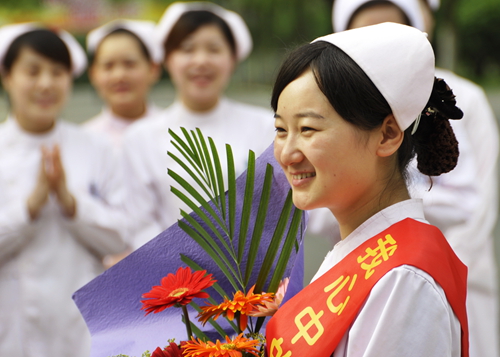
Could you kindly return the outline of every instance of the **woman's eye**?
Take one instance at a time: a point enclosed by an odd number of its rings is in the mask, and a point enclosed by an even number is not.
[[[282,133],[286,132],[284,128],[278,127],[275,128],[276,133]]]
[[[209,52],[215,54],[219,53],[220,51],[221,53],[221,49],[220,46],[209,46],[208,49]]]
[[[189,44],[184,44],[179,48],[182,52],[186,53],[190,53],[194,51],[194,46],[193,46]]]
[[[136,66],[136,62],[132,60],[128,60],[124,62],[124,66],[129,69],[134,68]]]
[[[36,67],[28,67],[26,71],[26,73],[30,76],[34,76],[38,75],[39,71],[40,70]]]
[[[303,132],[311,131],[315,131],[316,130],[310,127],[302,127],[301,130]]]

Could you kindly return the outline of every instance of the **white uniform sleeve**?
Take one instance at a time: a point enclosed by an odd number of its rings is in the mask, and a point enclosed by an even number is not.
[[[444,295],[442,288],[426,273],[416,268],[408,266],[402,266],[392,270],[383,277],[374,287],[349,331],[345,334],[333,356],[338,357],[402,357],[460,357],[461,334],[460,325]]]
[[[86,190],[72,191],[77,204],[75,217],[64,221],[69,228],[81,243],[102,256],[119,253],[127,249],[125,229],[125,214],[123,208],[123,196],[124,192],[122,172],[117,160],[110,146],[104,145],[94,152],[96,162],[93,166],[95,180]]]
[[[125,181],[125,210],[127,217],[127,229],[128,239],[133,249],[137,249],[163,231],[158,219],[156,210],[159,205],[158,201],[160,196],[157,192],[153,182],[149,176],[145,161],[148,156],[148,152],[145,148],[147,141],[136,140],[135,136],[131,135],[125,135],[121,159],[123,166]]]
[[[20,201],[9,200],[4,193],[0,184],[0,202],[2,202],[2,206],[0,208],[0,265],[7,259],[11,259],[11,257],[21,250],[30,239],[33,236],[29,234],[30,226],[30,219],[27,210],[26,204]]]

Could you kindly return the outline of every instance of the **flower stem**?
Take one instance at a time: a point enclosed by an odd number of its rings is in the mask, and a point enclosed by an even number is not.
[[[235,314],[236,322],[237,322],[238,334],[242,333],[243,331],[241,330],[240,319],[240,312],[236,312]]]
[[[182,308],[185,320],[186,329],[188,336],[188,340],[191,340],[192,335],[193,336],[191,328],[191,324],[189,318],[188,311],[186,305],[182,305]]]

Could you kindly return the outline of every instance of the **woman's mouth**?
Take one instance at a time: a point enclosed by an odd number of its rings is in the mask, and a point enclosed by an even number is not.
[[[55,98],[44,98],[40,99],[37,99],[36,102],[40,107],[49,107],[53,105],[57,102]]]
[[[212,76],[208,75],[196,75],[191,77],[191,81],[200,86],[205,86],[211,83],[212,81]]]
[[[115,85],[112,87],[112,91],[116,93],[120,93],[129,92],[130,90],[130,86],[126,84],[118,84],[120,85]]]
[[[306,173],[300,173],[292,174],[291,177],[291,184],[293,187],[297,187],[297,188],[307,184],[316,176],[316,172],[308,172]]]
[[[292,174],[292,179],[295,180],[299,180],[308,178],[317,176],[315,172],[310,172],[308,173],[304,173],[293,175]]]

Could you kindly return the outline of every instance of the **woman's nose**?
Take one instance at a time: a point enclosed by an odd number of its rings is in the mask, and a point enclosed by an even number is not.
[[[38,85],[39,86],[43,88],[47,88],[51,87],[55,80],[54,76],[49,72],[48,71],[44,71],[39,75],[37,83]]]
[[[293,137],[289,136],[285,139],[277,139],[275,142],[275,157],[277,153],[280,156],[275,158],[283,165],[290,166],[298,163],[303,160],[304,156],[296,140]]]
[[[210,57],[209,53],[206,50],[200,49],[194,52],[192,59],[195,64],[200,65],[207,63]]]
[[[112,70],[112,74],[113,78],[118,79],[123,78],[126,73],[126,69],[124,65],[115,65]]]

